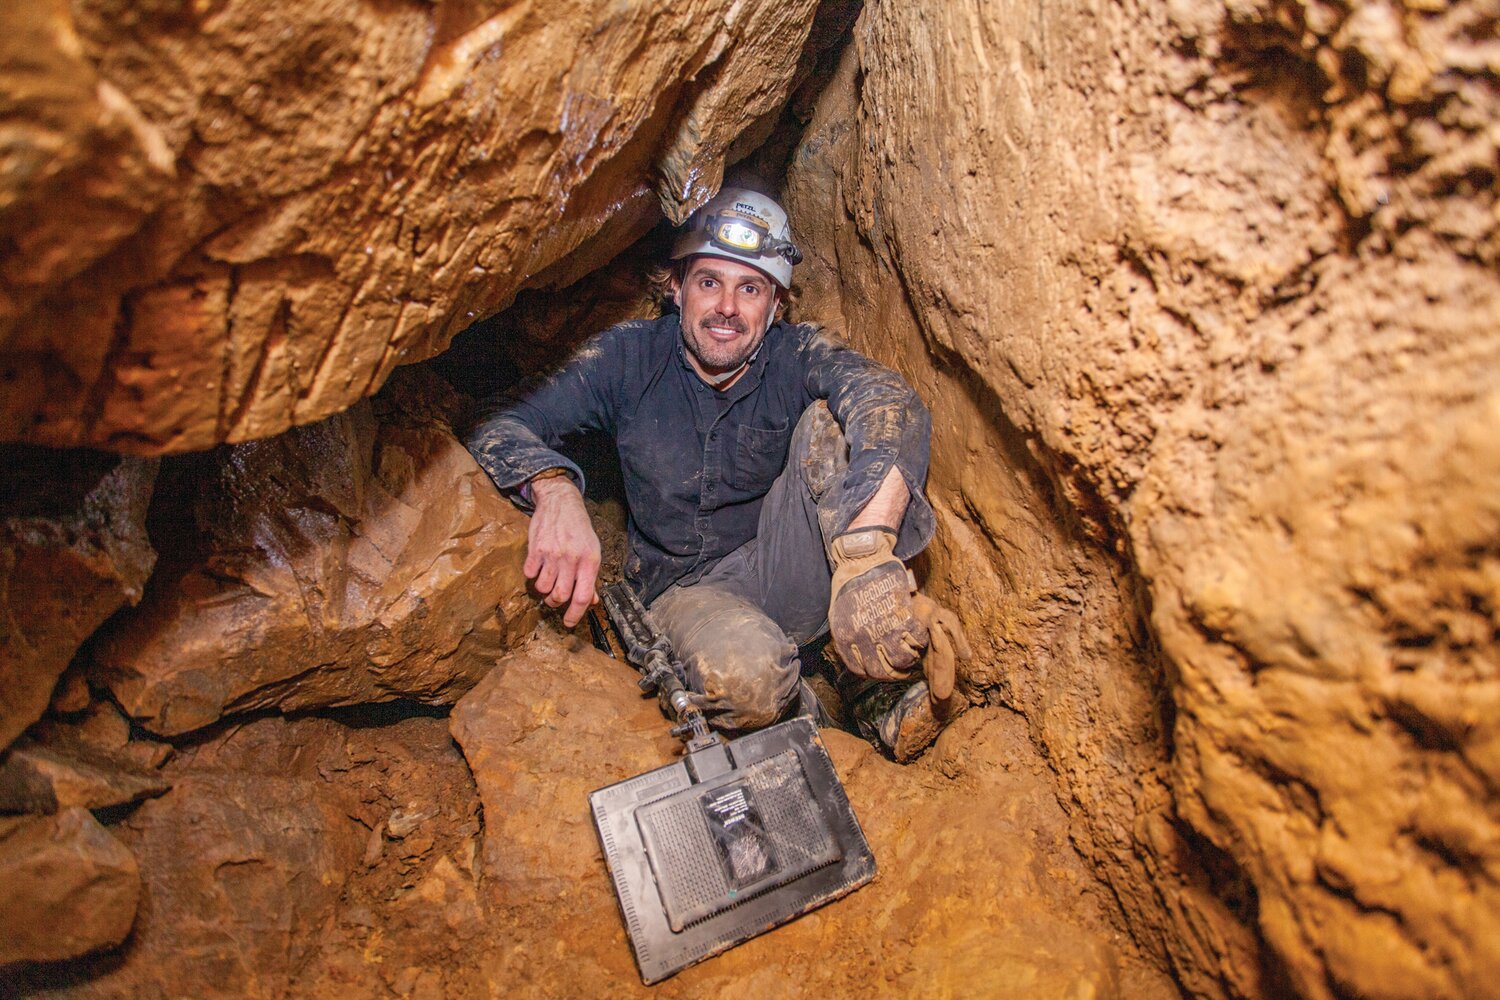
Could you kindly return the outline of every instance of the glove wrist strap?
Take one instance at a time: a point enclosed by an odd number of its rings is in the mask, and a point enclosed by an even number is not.
[[[882,547],[882,535],[888,535],[893,543],[898,536],[896,530],[883,526],[873,526],[849,530],[835,537],[830,546],[837,557],[856,559],[876,554]]]

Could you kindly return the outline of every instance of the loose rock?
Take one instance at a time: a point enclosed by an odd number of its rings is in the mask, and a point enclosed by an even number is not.
[[[157,462],[86,452],[57,452],[44,448],[0,447],[0,466],[5,472],[5,488],[0,491],[0,749],[7,745],[45,712],[56,683],[81,643],[118,607],[139,600],[156,557],[146,535],[145,518],[157,471]]]
[[[380,400],[268,441],[238,446],[175,466],[169,473],[192,505],[163,520],[165,561],[142,602],[94,651],[96,674],[130,715],[152,732],[174,735],[207,725],[226,714],[265,708],[288,710],[409,698],[450,703],[479,680],[499,655],[533,627],[539,605],[526,592],[522,573],[527,519],[502,498],[446,425],[441,382],[406,372]]]
[[[103,752],[84,744],[43,744],[24,738],[8,750],[0,764],[0,812],[50,813],[73,807],[99,809],[122,805],[161,794],[171,785],[159,774],[143,768],[129,756]]]
[[[349,816],[357,804],[336,790],[281,775],[222,772],[180,777],[166,796],[145,803],[120,826],[120,836],[139,856],[146,904],[124,957],[84,970],[76,983],[57,990],[59,996],[116,997],[204,995],[255,997],[285,996],[294,991],[296,972],[317,950],[321,932],[362,849],[361,826]],[[47,984],[47,977],[37,977],[32,986]]]
[[[51,817],[0,817],[0,966],[20,962],[49,962],[76,957],[121,943],[132,928],[140,892],[140,878],[135,856],[98,823],[85,808],[68,808]]]

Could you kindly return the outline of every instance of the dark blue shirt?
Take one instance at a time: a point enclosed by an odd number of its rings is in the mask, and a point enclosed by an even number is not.
[[[762,499],[785,465],[792,433],[803,411],[816,400],[825,399],[850,443],[850,460],[836,531],[841,531],[871,499],[890,468],[897,467],[911,491],[895,554],[904,559],[921,551],[932,537],[935,517],[922,492],[929,462],[930,415],[903,378],[813,326],[774,323],[746,372],[723,393],[707,385],[690,366],[682,344],[678,315],[670,314],[654,321],[632,321],[607,329],[584,344],[563,368],[500,397],[488,406],[464,442],[499,489],[513,491],[545,468],[565,467],[582,489],[584,476],[577,465],[555,450],[566,434],[597,429],[613,435],[619,452],[629,513],[626,575],[647,603],[676,582],[694,583],[718,560],[755,536]]]

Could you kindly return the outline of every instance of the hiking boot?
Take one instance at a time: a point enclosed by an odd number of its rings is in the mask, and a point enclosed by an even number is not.
[[[897,762],[906,763],[916,759],[936,738],[943,728],[967,707],[967,701],[961,697],[956,697],[941,705],[934,704],[925,679],[909,684],[880,684],[872,686],[854,706],[853,715],[863,736],[888,751]]]

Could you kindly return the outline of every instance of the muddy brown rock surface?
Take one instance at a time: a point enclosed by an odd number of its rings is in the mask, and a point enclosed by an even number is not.
[[[976,710],[965,716],[920,765],[904,768],[879,758],[868,745],[845,733],[823,732],[881,870],[873,885],[648,990],[640,984],[587,805],[588,791],[669,762],[677,749],[652,699],[642,699],[627,668],[575,639],[543,632],[535,643],[505,661],[453,710],[452,727],[476,778],[486,808],[482,893],[493,926],[506,927],[504,945],[485,952],[486,976],[520,996],[830,996],[1176,996],[1170,984],[1141,965],[1108,921],[1098,885],[1068,844],[1067,822],[1019,720],[1009,712]]]
[[[377,401],[265,442],[245,444],[177,462],[170,473],[171,497],[152,516],[166,555],[141,606],[115,624],[91,657],[96,676],[135,720],[157,734],[179,734],[211,723],[226,714],[266,708],[289,710],[410,698],[450,703],[481,678],[499,654],[528,632],[537,614],[521,573],[526,537],[526,519],[502,498],[449,429],[450,411],[439,380],[407,371]]]
[[[232,729],[176,758],[171,768],[173,789],[163,797],[143,804],[115,829],[139,860],[144,884],[140,917],[128,947],[121,952],[71,966],[33,969],[19,986],[26,992],[95,997],[198,995],[227,997],[286,995],[298,969],[311,955],[364,848],[365,828],[358,820],[362,803],[356,793],[322,779],[317,769],[341,758],[340,727],[317,719],[294,725],[271,720]]]
[[[436,354],[459,329],[501,308],[548,269],[576,276],[610,259],[665,214],[676,221],[712,194],[737,140],[773,121],[798,78],[817,3],[746,4],[722,0],[653,4],[451,2],[378,4],[332,0],[267,9],[253,0],[198,7],[145,7],[113,0],[47,1],[5,7],[0,55],[0,112],[6,120],[7,169],[0,190],[0,439],[159,453],[261,438],[332,415],[379,388],[396,366]]]
[[[67,808],[104,809],[124,805],[161,794],[169,787],[169,783],[152,769],[123,752],[106,751],[78,740],[53,739],[42,742],[24,737],[6,751],[0,762],[0,812],[51,813]]]
[[[473,956],[496,932],[484,922],[477,898],[480,806],[473,781],[448,733],[447,720],[426,709],[386,705],[293,720],[269,717],[223,724],[182,743],[163,774],[175,786],[165,797],[143,805],[112,829],[139,856],[144,888],[140,917],[126,946],[82,963],[25,966],[0,977],[2,995],[62,997],[328,997],[414,995],[439,983],[450,998],[491,996]]]
[[[75,806],[49,816],[0,817],[0,969],[21,962],[49,962],[72,958],[119,944],[131,932],[142,885],[135,856],[86,810]]]
[[[1088,7],[929,3],[867,6],[839,77],[823,95],[790,165],[786,200],[809,252],[802,303],[811,317],[842,324],[856,344],[907,373],[934,411],[933,497],[941,529],[924,568],[937,595],[960,609],[981,653],[967,681],[1019,709],[1062,780],[1079,847],[1112,886],[1134,930],[1196,995],[1481,996],[1500,974],[1500,815],[1496,815],[1497,567],[1500,271],[1496,186],[1500,79],[1492,57],[1496,11],[1492,2],[1117,2]]]
[[[156,559],[144,524],[157,472],[157,462],[82,451],[70,452],[8,445],[0,450],[6,485],[0,492],[0,750],[43,715],[59,677],[81,644],[114,610],[139,600]]]

